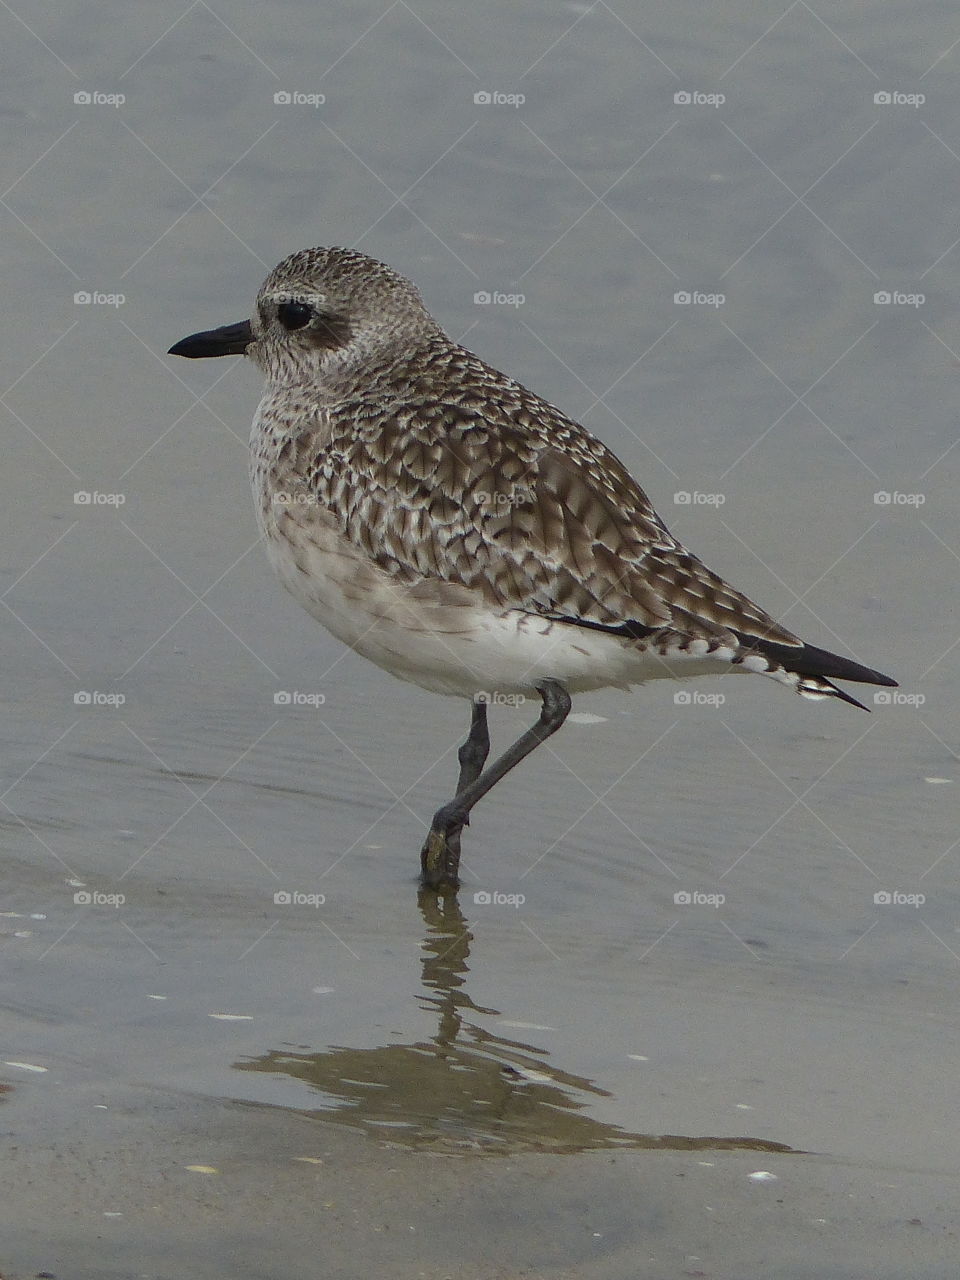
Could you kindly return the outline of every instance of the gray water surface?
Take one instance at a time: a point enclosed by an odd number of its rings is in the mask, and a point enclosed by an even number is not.
[[[476,1227],[465,1249],[440,1232],[432,1250],[397,1246],[397,1274],[487,1274],[509,1264],[545,1275],[681,1274],[799,1276],[953,1275],[946,1238],[958,1223],[954,1106],[960,948],[956,683],[958,293],[956,15],[945,6],[700,4],[447,7],[425,5],[277,6],[20,9],[6,20],[3,65],[4,384],[2,753],[4,1113],[19,1159],[5,1158],[0,1267],[12,1273],[237,1275],[245,1231],[284,1237],[249,1274],[290,1276],[319,1242],[335,1275],[369,1275],[381,1243],[326,1230],[314,1193],[284,1162],[331,1142],[322,1195],[372,1220],[398,1158],[409,1162],[409,1221],[427,1220],[445,1168],[506,1157],[516,1221],[467,1174],[456,1196]],[[595,429],[636,473],[670,527],[714,568],[808,640],[891,673],[902,688],[872,711],[804,702],[768,681],[731,678],[579,698],[574,721],[477,808],[466,838],[460,912],[416,901],[417,854],[431,811],[450,795],[469,708],[404,685],[345,650],[283,594],[257,545],[245,460],[259,377],[240,361],[188,364],[163,354],[185,333],[244,318],[269,267],[296,248],[350,243],[411,275],[447,331]],[[195,1186],[233,1170],[232,1217],[219,1219]],[[494,746],[504,746],[531,721],[532,708],[493,708]],[[150,1205],[196,1241],[175,1254]],[[579,1212],[603,1190],[609,1212],[597,1235]],[[610,1198],[609,1159],[635,1191]],[[542,1186],[548,1167],[563,1186],[563,1213]],[[730,1230],[706,1226],[726,1195]]]

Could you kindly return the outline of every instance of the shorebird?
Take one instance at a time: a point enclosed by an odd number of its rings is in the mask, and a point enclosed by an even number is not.
[[[259,525],[272,566],[300,604],[345,644],[394,675],[435,692],[472,699],[471,731],[460,749],[457,794],[436,812],[421,852],[422,884],[444,890],[457,888],[462,830],[477,800],[562,725],[571,708],[571,693],[733,671],[769,675],[808,699],[836,698],[861,708],[833,679],[895,687],[893,678],[804,642],[715,574],[673,537],[623,463],[585,427],[449,338],[429,313],[415,285],[389,266],[351,249],[321,247],[297,252],[275,267],[260,289],[252,319],[192,335],[174,345],[169,353],[191,358],[247,355],[267,378],[252,428],[250,471]],[[489,767],[488,704],[539,696],[540,718]]]

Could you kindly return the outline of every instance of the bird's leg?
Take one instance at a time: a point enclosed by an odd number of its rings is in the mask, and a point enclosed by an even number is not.
[[[486,703],[474,701],[472,705],[472,718],[469,736],[458,751],[458,759],[461,767],[456,792],[458,796],[480,776],[489,753],[490,743],[487,721]]]
[[[485,702],[474,702],[472,706],[472,717],[470,733],[458,752],[460,771],[456,791],[458,797],[480,776],[489,753],[490,743]],[[465,816],[463,823],[450,829],[446,835],[446,861],[456,869],[459,863],[462,826],[469,824],[469,816]]]
[[[461,751],[461,786],[452,801],[438,809],[433,818],[431,828],[421,852],[422,883],[429,888],[457,888],[461,832],[474,805],[517,764],[561,727],[571,708],[571,700],[564,687],[554,680],[546,680],[538,688],[543,704],[538,722],[520,736],[489,768],[467,780],[480,754],[474,739],[479,717],[476,708],[470,736]],[[486,737],[486,726],[484,713],[482,733]]]

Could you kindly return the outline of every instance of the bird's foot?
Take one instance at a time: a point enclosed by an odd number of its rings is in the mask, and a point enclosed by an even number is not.
[[[421,851],[421,882],[424,887],[444,892],[455,892],[459,886],[458,870],[460,857],[461,836],[464,820],[456,818],[451,821],[441,810],[434,818],[433,823]]]

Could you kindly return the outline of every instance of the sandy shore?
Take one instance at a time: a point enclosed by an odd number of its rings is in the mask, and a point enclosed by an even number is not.
[[[302,1114],[151,1089],[126,1089],[105,1110],[92,1100],[101,1092],[90,1084],[58,1091],[53,1106],[40,1090],[17,1089],[2,1106],[5,1154],[0,1174],[0,1272],[6,1280],[24,1280],[46,1271],[63,1280],[239,1280],[288,1280],[302,1275],[350,1278],[384,1274],[399,1280],[447,1277],[615,1278],[704,1276],[726,1280],[761,1274],[771,1280],[904,1280],[956,1277],[957,1179],[902,1169],[859,1168],[814,1155],[760,1155],[750,1152],[617,1151],[574,1156],[431,1154],[376,1140]],[[762,1169],[776,1180],[749,1177]]]

